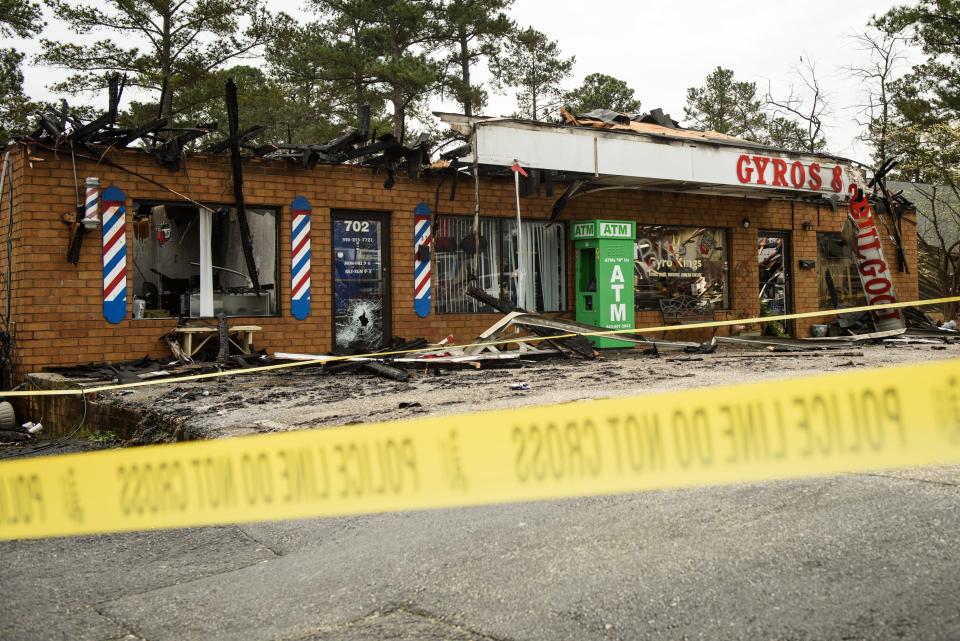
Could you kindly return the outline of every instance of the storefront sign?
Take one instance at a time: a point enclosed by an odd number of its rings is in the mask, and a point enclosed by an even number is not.
[[[889,269],[883,253],[880,233],[869,201],[859,187],[855,184],[850,187],[850,205],[848,217],[843,230],[845,239],[852,252],[866,297],[868,305],[878,305],[897,302],[897,298]],[[886,309],[874,313],[878,331],[896,330],[905,328],[902,314],[899,309]]]
[[[607,221],[600,220],[573,224],[572,238],[575,240],[580,239],[600,238],[633,240],[635,236],[635,223],[628,221]]]
[[[846,199],[848,186],[853,183],[864,183],[862,171],[851,161],[824,154],[780,151],[730,139],[720,143],[705,136],[698,140],[677,136],[665,131],[658,135],[580,127],[558,127],[507,120],[493,119],[476,123],[473,149],[480,164],[510,167],[518,154],[524,158],[524,167],[592,175],[611,185],[643,187],[654,182],[657,189],[691,191],[701,188],[732,187],[734,192],[768,191],[799,192],[806,194],[835,194]]]
[[[788,188],[839,193],[845,190],[843,169],[840,165],[824,166],[817,162],[807,162],[757,155],[740,154],[736,162],[736,174],[740,184]]]

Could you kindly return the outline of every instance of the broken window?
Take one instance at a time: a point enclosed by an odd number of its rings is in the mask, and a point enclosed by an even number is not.
[[[338,353],[362,353],[383,348],[385,335],[389,339],[389,319],[388,290],[384,261],[389,254],[386,220],[380,215],[372,213],[340,211],[333,213],[333,245],[334,341]]]
[[[726,230],[721,228],[648,226],[638,225],[635,246],[635,305],[637,310],[660,310],[659,300],[686,296],[694,296],[711,303],[716,310],[729,308],[728,265]]]
[[[495,311],[466,294],[468,286],[477,286],[493,297],[509,300],[515,305],[534,311],[561,311],[566,308],[565,277],[566,262],[563,226],[539,221],[523,221],[521,231],[521,270],[517,267],[518,258],[515,221],[511,219],[481,218],[479,228],[479,257],[476,250],[478,242],[471,216],[438,216],[434,238],[436,310],[438,314],[489,312]],[[523,275],[523,300],[517,301],[517,281],[521,271]]]
[[[507,283],[508,298],[515,306],[540,312],[547,311],[561,311],[565,309],[565,246],[563,225],[539,221],[522,221],[520,244],[521,252],[517,251],[516,220],[507,220],[502,222],[504,267],[508,276]],[[522,297],[519,301],[517,293],[519,278],[522,273]]]
[[[840,233],[817,233],[818,256],[817,261],[819,272],[819,305],[821,309],[832,309],[867,305],[866,300],[857,271],[857,267],[853,260],[849,247]]]
[[[133,251],[134,318],[198,317],[223,313],[229,316],[265,316],[278,314],[276,285],[278,277],[278,254],[277,211],[269,208],[250,208],[246,210],[251,233],[253,253],[259,276],[260,292],[256,292],[247,272],[236,209],[228,207],[214,207],[213,212],[201,211],[197,206],[174,203],[138,203],[135,207],[133,226],[135,239]],[[207,314],[201,313],[204,303],[211,306]],[[209,273],[208,285],[204,284],[203,272]]]

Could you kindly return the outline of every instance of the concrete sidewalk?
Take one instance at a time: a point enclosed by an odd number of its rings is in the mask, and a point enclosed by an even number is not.
[[[0,619],[0,639],[291,640],[356,640],[757,639],[960,639],[960,467],[945,468],[518,505],[0,544],[0,580],[6,600]]]

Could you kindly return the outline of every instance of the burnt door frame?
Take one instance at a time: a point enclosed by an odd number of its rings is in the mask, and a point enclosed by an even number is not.
[[[793,288],[794,284],[794,277],[792,261],[792,234],[790,230],[779,230],[761,229],[757,231],[757,241],[760,237],[777,238],[782,238],[782,255],[784,274],[784,314],[790,314],[794,312]],[[781,321],[787,334],[795,337],[795,324],[793,320]],[[759,243],[757,242],[757,252],[759,252]],[[759,288],[757,293],[759,299]]]
[[[390,212],[384,211],[331,209],[329,229],[331,243],[328,258],[330,262],[331,344],[333,353],[340,353],[336,343],[336,290],[335,247],[334,242],[336,221],[350,219],[348,220],[372,221],[380,223],[381,227],[380,250],[381,254],[380,271],[382,286],[382,322],[383,346],[389,345],[392,341],[392,283],[390,278],[391,264],[390,223],[391,219]]]

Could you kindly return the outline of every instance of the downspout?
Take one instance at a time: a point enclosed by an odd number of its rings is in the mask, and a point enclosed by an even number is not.
[[[12,237],[13,215],[13,183],[12,168],[10,164],[10,153],[9,148],[4,155],[2,171],[0,171],[0,204],[2,199],[7,182],[9,180],[7,234],[6,242],[7,246],[7,260],[5,280],[6,296],[5,312],[3,316],[4,329],[9,335],[9,321],[12,303],[12,254],[13,248]]]
[[[474,275],[479,284],[480,266],[480,236],[479,232],[480,200],[479,163],[478,159],[479,155],[477,129],[480,123],[475,123],[473,127],[471,138],[471,142],[473,157],[473,169],[475,193],[474,218],[475,254],[474,259]]]
[[[0,363],[2,367],[0,385],[4,390],[12,387],[14,371],[11,355],[11,349],[13,342],[10,325],[10,319],[12,304],[12,259],[13,245],[12,238],[14,195],[13,169],[10,160],[10,151],[8,147],[3,159],[3,166],[0,172],[0,205],[2,205],[5,187],[9,184],[8,199],[7,244],[7,260],[5,281],[6,293],[6,303],[3,323],[2,340],[0,340]]]

